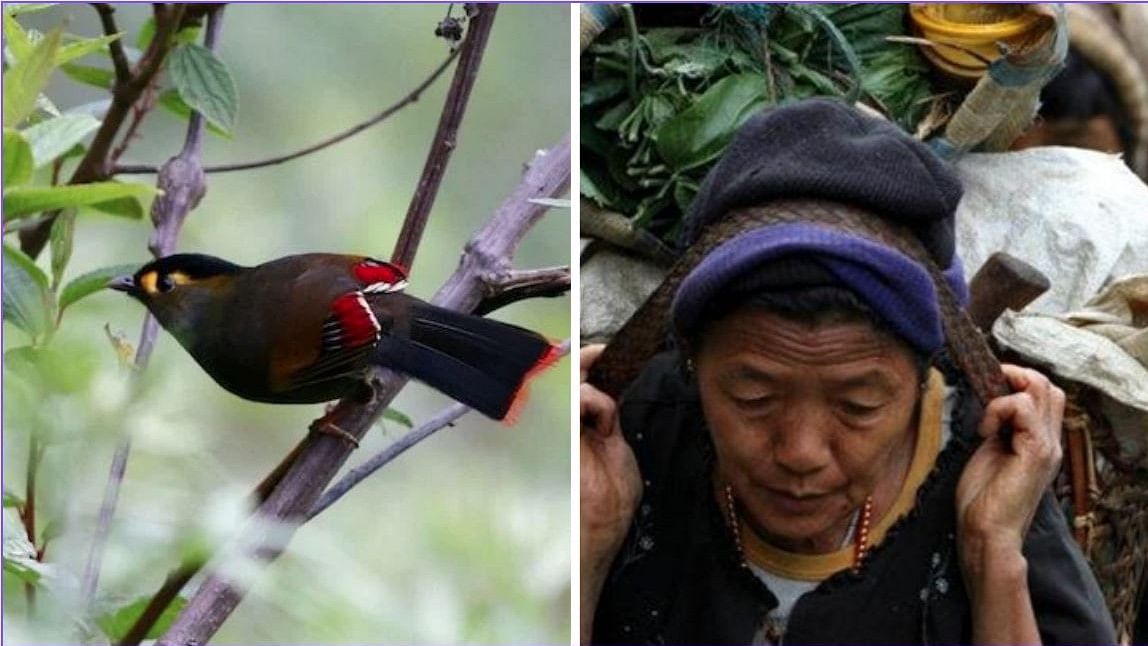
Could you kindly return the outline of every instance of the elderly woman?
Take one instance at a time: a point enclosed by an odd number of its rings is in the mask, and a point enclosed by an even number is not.
[[[1036,371],[994,364],[959,306],[966,294],[953,239],[953,215],[962,190],[956,177],[931,151],[893,126],[832,101],[814,100],[772,110],[748,121],[703,185],[687,221],[688,252],[602,356],[602,346],[583,348],[581,463],[581,607],[583,643],[1111,643],[1115,635],[1096,582],[1068,532],[1064,517],[1047,491],[1058,469],[1064,394]],[[617,366],[638,357],[644,364],[617,404],[607,392],[620,390]],[[649,359],[640,346],[656,343],[669,323],[673,348]]]

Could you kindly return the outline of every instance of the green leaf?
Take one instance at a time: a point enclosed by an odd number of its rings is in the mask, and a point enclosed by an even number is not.
[[[136,47],[140,50],[146,50],[154,37],[156,26],[154,16],[148,18],[141,26],[136,38]]]
[[[110,89],[114,82],[114,71],[103,68],[72,63],[65,63],[59,67],[67,76],[78,82],[95,87],[103,89]]]
[[[59,3],[4,3],[4,12],[6,16],[12,16],[41,11],[57,5]]]
[[[61,311],[80,300],[105,288],[108,281],[118,276],[134,273],[140,267],[140,263],[111,266],[93,270],[78,277],[69,282],[60,293],[59,302],[59,307]]]
[[[3,30],[7,45],[16,61],[24,60],[32,52],[33,44],[27,33],[11,15],[6,10],[3,19]]]
[[[42,93],[37,96],[35,103],[34,108],[45,113],[50,117],[57,117],[61,115],[61,111],[59,109],[45,94]]]
[[[29,584],[36,585],[40,584],[41,574],[34,566],[34,559],[11,559],[4,556],[3,567],[5,572],[13,574],[22,581]]]
[[[119,40],[122,36],[122,32],[90,39],[84,39],[64,45],[58,49],[55,59],[56,65],[60,65],[101,50],[106,50],[109,43]]]
[[[65,114],[39,123],[24,130],[23,134],[30,144],[36,168],[40,168],[66,153],[83,140],[86,136],[100,127],[100,121],[87,114]]]
[[[159,105],[169,112],[179,117],[185,121],[189,119],[193,109],[182,99],[177,91],[173,89],[167,89],[160,93],[158,100]],[[231,133],[208,121],[206,125],[209,131],[219,136],[229,139],[231,138]]]
[[[96,621],[112,643],[120,642],[145,610],[151,600],[151,596],[142,596],[128,604],[98,617]],[[163,612],[144,638],[146,640],[157,639],[168,629],[174,620],[187,604],[187,599],[181,596],[174,599],[170,605]]]
[[[25,501],[20,497],[4,489],[3,494],[3,507],[5,508],[14,507],[12,508],[22,507]]]
[[[174,85],[185,102],[204,116],[206,120],[215,124],[228,131],[233,130],[238,110],[238,91],[234,80],[225,64],[206,48],[191,42],[179,46],[172,51],[168,63],[168,71]]]
[[[185,27],[178,32],[175,37],[175,42],[178,44],[194,43],[198,41],[203,27],[196,25],[191,26]]]
[[[411,417],[393,408],[386,408],[382,414],[382,418],[399,424],[409,429],[414,427]]]
[[[27,216],[41,211],[83,206],[93,206],[121,198],[137,199],[154,195],[156,190],[144,184],[108,181],[95,183],[63,186],[31,186],[15,187],[5,190],[3,198],[4,215],[8,220]],[[123,212],[116,212],[112,215],[121,215]],[[139,213],[142,217],[142,208]]]
[[[716,159],[724,150],[736,130],[765,104],[764,81],[758,74],[739,74],[724,78],[712,86],[690,107],[664,123],[652,132],[659,153],[672,168],[680,171],[703,165]]]
[[[49,542],[49,541],[59,537],[64,532],[64,523],[58,518],[53,518],[45,525],[41,531],[41,536],[40,543],[42,546]]]
[[[79,208],[80,212],[85,214],[92,213],[108,215],[130,219],[142,219],[147,209],[142,201],[136,198],[126,197],[97,203]]]
[[[3,186],[15,186],[27,183],[32,178],[34,167],[32,148],[19,131],[5,127],[3,134]]]
[[[48,278],[44,273],[31,259],[14,247],[4,243],[3,250],[3,275],[2,288],[3,319],[10,321],[36,339],[50,332],[55,318],[53,298],[48,288]]]
[[[60,214],[54,221],[50,232],[51,286],[53,291],[57,291],[62,276],[72,255],[74,241],[75,221],[75,215],[74,210]]]
[[[47,84],[54,66],[54,59],[59,46],[61,34],[60,30],[54,30],[35,45],[27,56],[18,60],[7,72],[3,80],[4,101],[3,108],[3,122],[13,126],[27,118],[32,111],[41,92]]]
[[[533,198],[528,200],[528,202],[553,208],[564,208],[568,209],[571,207],[571,203],[569,199],[539,198]]]

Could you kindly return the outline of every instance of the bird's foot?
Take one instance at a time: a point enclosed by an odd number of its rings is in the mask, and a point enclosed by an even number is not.
[[[328,419],[328,415],[314,421],[308,429],[313,433],[331,436],[342,440],[348,444],[354,449],[359,448],[360,444],[358,439],[353,435],[335,424]]]

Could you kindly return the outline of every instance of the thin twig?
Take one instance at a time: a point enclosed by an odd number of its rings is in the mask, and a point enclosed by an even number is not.
[[[174,33],[183,15],[185,5],[179,4],[171,6],[157,4],[153,6],[156,25],[156,31],[151,43],[141,58],[134,72],[122,83],[118,81],[113,85],[111,104],[86,153],[77,166],[68,184],[73,185],[89,183],[108,179],[112,168],[111,151],[118,134],[132,107],[160,70],[171,48]],[[22,250],[33,259],[37,258],[49,240],[51,230],[59,211],[49,214],[36,228],[20,231],[20,242]]]
[[[443,62],[422,82],[413,90],[400,100],[369,119],[343,131],[294,152],[266,159],[248,162],[206,166],[203,171],[209,174],[261,168],[276,165],[311,154],[343,141],[385,120],[406,106],[418,101],[423,93],[444,73],[457,56],[457,50],[451,52]],[[142,174],[158,172],[157,166],[125,164],[116,166],[114,174]]]
[[[407,433],[360,465],[352,469],[338,481],[324,492],[322,496],[308,514],[307,520],[311,520],[333,504],[368,477],[416,445],[443,428],[451,425],[458,419],[474,409],[460,403],[454,403],[441,411],[417,428]],[[566,356],[570,349],[570,339],[559,344],[558,357]]]
[[[444,409],[420,426],[407,433],[360,465],[348,471],[343,477],[324,492],[319,500],[312,508],[306,517],[308,521],[317,516],[369,476],[417,444],[444,427],[451,425],[458,419],[474,409],[457,402]]]
[[[130,66],[127,60],[121,37],[108,44],[109,52],[113,65],[117,84],[127,84],[131,76]],[[112,36],[120,33],[114,18],[115,7],[108,3],[92,3],[92,7],[97,11],[105,35]]]
[[[202,568],[204,561],[198,558],[187,558],[176,569],[169,573],[161,587],[152,598],[147,606],[136,621],[115,646],[136,646],[142,642],[166,609],[192,577]]]
[[[28,462],[26,466],[26,481],[25,498],[21,516],[29,542],[35,546],[36,540],[36,483],[38,467],[42,457],[42,450],[37,436],[34,432],[29,439]],[[25,589],[29,614],[33,610],[35,602],[35,585],[26,582]]]
[[[411,267],[452,152],[457,146],[457,133],[477,75],[498,7],[497,3],[482,6],[476,15],[472,17],[467,28],[466,40],[461,48],[461,55],[431,147],[414,195],[390,259],[401,266]]]
[[[198,113],[192,112],[182,150],[165,164],[157,180],[157,185],[163,192],[153,203],[151,216],[156,228],[148,247],[157,258],[170,254],[175,248],[180,230],[187,215],[198,203],[206,189],[205,179],[200,162],[204,121]],[[115,451],[98,518],[92,545],[85,568],[82,584],[82,597],[89,606],[94,598],[104,551],[131,449],[131,436],[126,434]],[[143,324],[134,362],[137,377],[145,369],[152,353],[158,333],[158,323],[149,313]],[[204,45],[209,49],[213,49],[221,26],[223,5],[218,5],[209,15]],[[183,7],[169,12],[156,7],[157,31],[155,39],[161,38],[159,31],[160,16],[179,22]]]
[[[98,515],[96,529],[83,574],[81,593],[86,605],[91,606],[95,596],[103,555],[110,529],[131,448],[131,438],[126,434],[115,451],[105,487],[104,495]]]
[[[139,128],[146,117],[156,105],[156,89],[153,78],[153,83],[148,85],[140,98],[132,108],[132,117],[119,143],[110,154],[110,159],[114,163],[124,154],[134,139]]]
[[[556,297],[567,293],[570,288],[570,271],[568,266],[526,270],[512,270],[498,279],[488,279],[486,285],[487,293],[483,300],[475,310],[475,314],[484,315],[518,301],[542,297]]]

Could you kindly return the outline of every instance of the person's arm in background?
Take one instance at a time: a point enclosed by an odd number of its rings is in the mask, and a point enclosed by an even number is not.
[[[586,382],[588,372],[605,346],[596,345],[583,348],[580,353],[580,412],[581,420],[580,443],[580,640],[583,645],[590,642],[595,612],[610,566],[628,531],[642,492],[641,480],[634,454],[622,435],[615,401]]]

